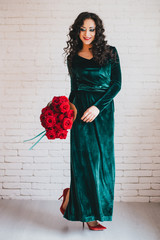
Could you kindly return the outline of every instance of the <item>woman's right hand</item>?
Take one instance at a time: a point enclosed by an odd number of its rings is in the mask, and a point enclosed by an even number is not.
[[[75,121],[77,114],[77,110],[74,104],[69,101],[70,109],[72,109],[74,112],[73,123]]]

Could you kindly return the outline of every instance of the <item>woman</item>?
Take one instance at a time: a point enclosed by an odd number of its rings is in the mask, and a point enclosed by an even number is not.
[[[112,221],[114,196],[115,174],[114,139],[114,98],[121,89],[121,72],[119,56],[116,48],[107,44],[105,40],[104,29],[102,21],[95,13],[83,12],[79,14],[74,23],[70,28],[69,34],[70,38],[67,42],[67,47],[63,49],[69,54],[67,58],[67,64],[71,80],[71,92],[68,98],[74,110],[74,105],[77,111],[70,134],[71,145],[70,152],[71,159],[70,162],[71,176],[70,189],[66,188],[63,192],[63,201],[60,209],[63,214],[63,217],[71,221],[82,221],[84,226],[85,221],[91,230],[102,230],[106,228],[96,221]]]

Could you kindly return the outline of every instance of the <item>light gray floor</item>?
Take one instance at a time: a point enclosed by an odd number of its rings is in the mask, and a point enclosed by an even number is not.
[[[107,229],[103,231],[90,231],[85,223],[84,231],[82,227],[82,222],[76,221],[69,221],[65,219],[59,210],[62,201],[55,200],[55,201],[9,200],[0,200],[0,239],[9,240],[52,240],[58,240],[60,239],[67,240],[94,239],[99,240],[103,239],[108,240],[160,240],[160,203],[138,203],[114,202],[114,209],[113,220],[110,222],[105,221],[100,223],[107,227]]]

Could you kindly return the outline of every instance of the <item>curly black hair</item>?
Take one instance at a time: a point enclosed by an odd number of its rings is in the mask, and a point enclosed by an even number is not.
[[[102,21],[98,15],[94,13],[88,12],[81,12],[77,17],[74,22],[69,28],[69,34],[66,35],[70,38],[67,42],[67,47],[62,49],[65,51],[67,57],[67,61],[69,72],[70,73],[71,73],[72,65],[72,60],[74,56],[75,55],[82,49],[83,45],[83,43],[79,37],[80,29],[83,24],[85,19],[90,19],[94,20],[96,26],[96,30],[95,37],[91,44],[92,44],[92,52],[94,60],[101,66],[102,66],[110,59],[114,59],[116,62],[116,52],[113,51],[113,47],[112,47],[106,43],[109,41],[105,40],[104,30],[105,32]]]

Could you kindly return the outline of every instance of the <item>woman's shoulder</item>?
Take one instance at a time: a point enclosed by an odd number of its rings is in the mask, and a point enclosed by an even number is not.
[[[117,52],[116,46],[110,45],[108,46],[111,52],[113,53]]]
[[[113,46],[111,46],[112,52],[111,50],[112,56],[111,60],[110,58],[111,61],[110,61],[112,69],[113,69],[119,65],[120,63],[120,59],[119,54],[117,50],[117,47]]]
[[[110,55],[116,55],[117,57],[118,54],[117,47],[112,45],[108,45],[109,51],[110,51]]]

